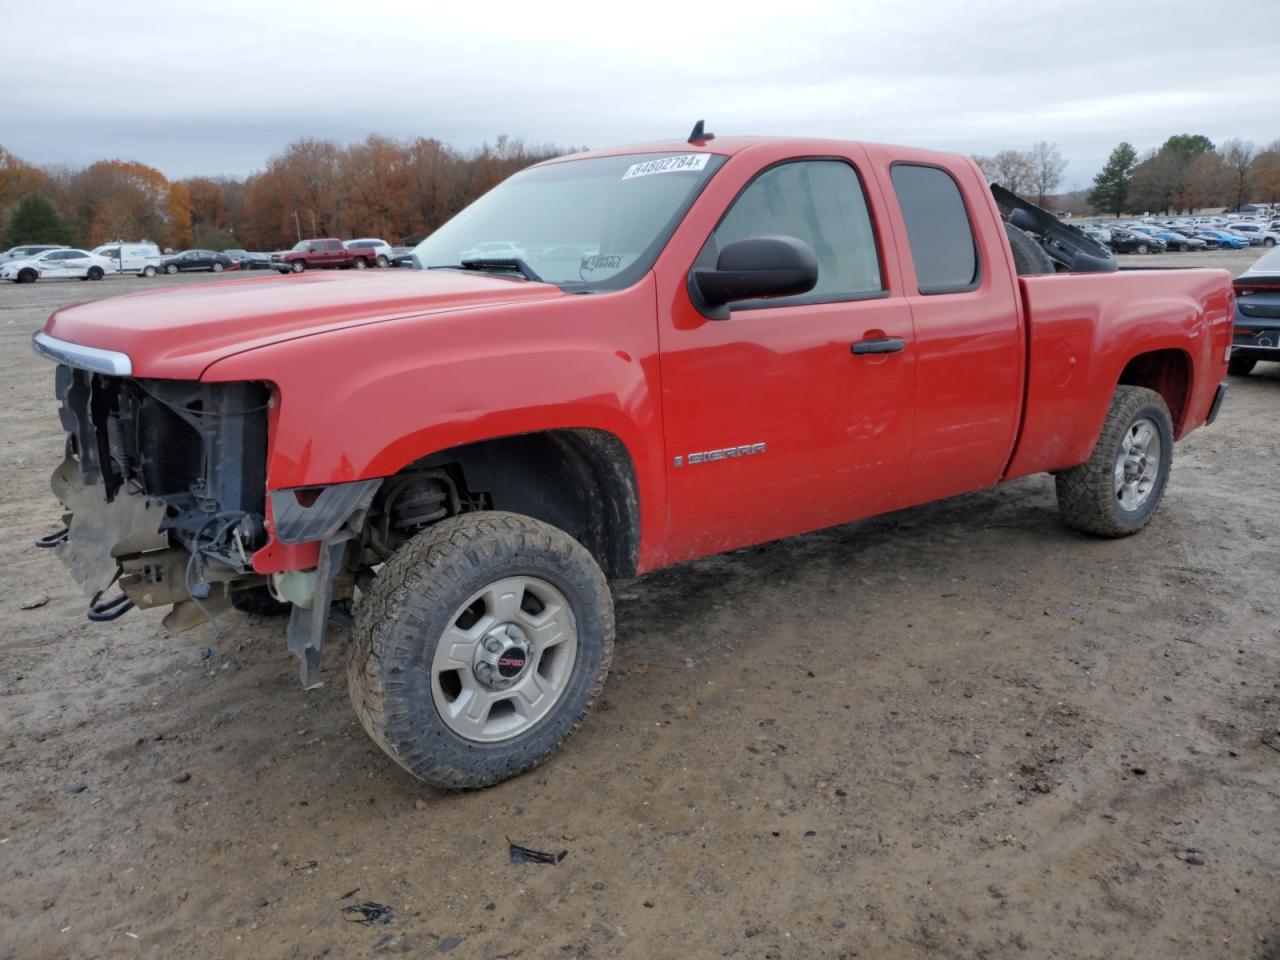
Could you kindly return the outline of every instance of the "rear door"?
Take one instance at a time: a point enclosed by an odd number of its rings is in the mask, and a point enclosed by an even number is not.
[[[859,153],[853,147],[844,155],[788,159],[764,168],[739,164],[738,170],[759,171],[743,184],[689,267],[715,265],[719,250],[735,240],[778,234],[800,238],[818,254],[819,284],[807,295],[734,304],[728,320],[707,320],[691,302],[683,279],[676,288],[672,313],[660,323],[663,405],[667,455],[669,520],[668,561],[676,561],[826,526],[890,509],[899,494],[911,444],[912,340],[910,310],[884,269],[871,201],[858,168]],[[853,344],[888,340],[890,352],[854,354]],[[731,164],[720,176],[734,176]]]
[[[325,249],[324,260],[323,265],[329,267],[338,267],[350,262],[350,260],[342,243],[340,240],[333,239],[324,241]]]
[[[997,483],[1012,453],[1020,418],[1025,372],[1025,352],[1019,296],[1003,233],[992,229],[1000,220],[984,179],[968,163],[930,154],[909,160],[884,148],[867,148],[878,151],[884,182],[893,196],[892,212],[915,335],[916,359],[914,442],[906,481],[907,503],[923,503]]]

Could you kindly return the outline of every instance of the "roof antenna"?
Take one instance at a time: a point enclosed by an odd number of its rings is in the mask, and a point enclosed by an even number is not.
[[[715,138],[715,133],[704,133],[704,120],[699,119],[695,124],[687,142],[691,144],[700,144]]]

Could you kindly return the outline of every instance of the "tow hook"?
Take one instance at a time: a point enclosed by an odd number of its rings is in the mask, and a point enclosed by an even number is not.
[[[88,620],[96,622],[107,622],[117,619],[135,607],[133,602],[125,593],[121,593],[107,601],[92,604],[87,614]]]

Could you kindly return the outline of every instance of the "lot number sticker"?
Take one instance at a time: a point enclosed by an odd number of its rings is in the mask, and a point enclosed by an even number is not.
[[[655,174],[690,171],[700,171],[704,169],[710,157],[709,153],[698,153],[664,158],[640,162],[629,167],[623,175],[621,179],[625,180]]]

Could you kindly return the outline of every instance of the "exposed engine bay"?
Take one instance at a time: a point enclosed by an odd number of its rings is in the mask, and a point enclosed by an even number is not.
[[[229,604],[229,587],[255,578],[249,558],[265,541],[265,475],[269,389],[265,384],[132,379],[59,365],[54,379],[60,419],[67,436],[66,457],[52,476],[52,489],[65,508],[66,530],[56,548],[95,605],[118,577],[121,590],[139,607],[176,604],[165,625],[180,631]]]

